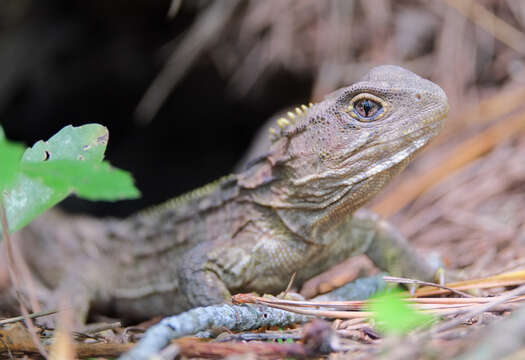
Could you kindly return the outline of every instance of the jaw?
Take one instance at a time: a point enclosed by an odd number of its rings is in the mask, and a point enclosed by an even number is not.
[[[387,171],[381,171],[374,176],[368,177],[347,187],[339,187],[337,191],[330,200],[330,204],[314,207],[310,206],[306,207],[302,206],[281,208],[276,210],[277,215],[285,226],[291,231],[302,238],[303,240],[321,244],[323,236],[319,236],[347,219],[381,190],[394,177],[403,170],[410,161],[413,156],[407,156],[403,160],[391,165]]]
[[[312,172],[308,165],[299,159],[296,162],[292,161],[286,166],[296,174],[289,182],[285,184],[288,203],[296,204],[297,209],[321,210],[338,201],[348,193],[355,191],[354,187],[358,184],[378,176],[382,178],[392,178],[383,174],[390,172],[397,174],[399,171],[397,165],[411,159],[418,152],[427,145],[432,138],[439,132],[442,122],[442,118],[430,124],[419,126],[399,134],[399,128],[389,132],[383,131],[382,136],[375,136],[376,131],[364,132],[350,140],[351,146],[343,147],[333,157],[329,162],[324,163],[324,169]],[[361,197],[366,197],[365,201],[371,197],[359,191]]]

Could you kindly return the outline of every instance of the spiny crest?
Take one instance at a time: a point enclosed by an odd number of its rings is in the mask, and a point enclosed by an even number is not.
[[[229,174],[203,186],[193,190],[185,193],[177,197],[171,199],[159,205],[152,206],[141,211],[137,214],[144,216],[151,216],[159,213],[167,209],[174,209],[194,200],[201,198],[211,193],[219,186],[223,183],[232,180],[237,177],[233,174]]]
[[[314,104],[310,102],[308,105],[302,105],[299,107],[295,107],[294,112],[290,111],[285,115],[287,116],[281,117],[276,120],[277,128],[271,127],[269,129],[270,136],[270,140],[273,142],[277,140],[282,137],[286,130],[287,130],[296,123],[297,120],[305,116],[307,112]]]

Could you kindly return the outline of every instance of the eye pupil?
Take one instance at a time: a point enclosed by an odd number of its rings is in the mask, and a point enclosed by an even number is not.
[[[382,106],[374,100],[366,99],[362,99],[357,101],[354,105],[354,111],[360,118],[367,119],[373,118],[377,114],[381,113],[382,109]]]
[[[369,116],[369,112],[370,112],[372,108],[372,104],[367,100],[365,100],[363,104],[363,109],[367,117]]]

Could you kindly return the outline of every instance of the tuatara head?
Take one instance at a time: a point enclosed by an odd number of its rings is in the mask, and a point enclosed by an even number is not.
[[[387,184],[389,180],[404,168],[416,152],[425,146],[439,131],[448,111],[447,97],[442,89],[436,84],[400,67],[386,65],[373,68],[357,83],[332,93],[323,101],[288,117],[277,121],[281,128],[277,134],[266,162],[240,176],[240,183],[252,188],[252,197],[259,204],[275,208],[287,226],[303,236],[311,236],[313,230],[323,224],[331,224],[359,208]]]

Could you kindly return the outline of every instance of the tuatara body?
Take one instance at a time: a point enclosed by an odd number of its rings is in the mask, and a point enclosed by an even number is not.
[[[417,257],[409,248],[404,238],[385,222],[369,212],[358,210],[408,164],[412,157],[437,134],[448,111],[447,97],[439,86],[404,69],[394,66],[381,66],[373,69],[357,83],[334,92],[321,102],[298,108],[285,118],[280,118],[270,147],[243,172],[231,175],[153,209],[139,213],[125,220],[67,216],[55,211],[43,215],[16,235],[19,247],[44,299],[55,293],[55,298],[69,298],[83,322],[90,308],[134,319],[177,313],[193,307],[230,301],[230,294],[240,292],[277,293],[285,289],[293,273],[297,273],[295,284],[299,286],[306,280],[353,255],[365,253],[381,268],[394,275],[431,279],[436,269]]]

